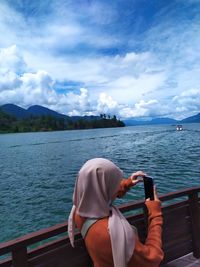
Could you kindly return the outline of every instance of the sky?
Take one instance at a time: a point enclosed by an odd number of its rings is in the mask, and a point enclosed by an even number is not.
[[[41,105],[68,115],[97,115],[104,113],[117,116],[122,119],[129,118],[141,118],[168,117],[180,119],[200,113],[200,0],[66,0],[0,0],[0,105],[11,103],[27,108],[32,105]]]

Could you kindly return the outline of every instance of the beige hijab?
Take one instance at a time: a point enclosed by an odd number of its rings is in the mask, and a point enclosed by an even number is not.
[[[68,232],[71,244],[74,248],[74,231],[75,227],[74,216],[75,209],[80,216],[98,219],[109,216],[108,225],[108,230],[110,235],[114,266],[117,267],[126,267],[133,253],[135,245],[135,232],[128,222],[118,209],[118,208],[112,205],[113,196],[117,193],[120,183],[123,177],[123,172],[113,163],[106,159],[100,158],[96,158],[86,162],[79,172],[74,189],[73,202],[73,206],[68,221]]]

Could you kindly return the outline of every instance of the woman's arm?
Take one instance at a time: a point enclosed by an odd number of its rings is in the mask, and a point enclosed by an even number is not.
[[[157,195],[156,189],[154,186],[154,201],[149,201],[148,199],[145,203],[147,207],[148,211],[148,232],[147,237],[144,244],[142,244],[138,237],[136,244],[130,263],[131,264],[127,266],[129,267],[136,266],[147,267],[145,266],[152,267],[158,267],[163,259],[164,255],[162,248],[162,230],[163,220],[161,207],[161,203]]]
[[[123,197],[126,193],[128,191],[134,186],[138,183],[143,181],[143,179],[142,178],[138,179],[138,177],[144,177],[146,174],[145,173],[141,171],[138,171],[134,173],[127,179],[124,179],[121,181],[117,196],[119,198]]]
[[[123,197],[126,193],[126,192],[130,190],[132,186],[133,186],[131,177],[127,178],[129,179],[123,179],[120,184],[119,191],[118,189],[117,197],[119,198]]]
[[[164,256],[164,254],[162,248],[162,226],[163,222],[160,202],[156,201],[147,201],[146,204],[148,209],[149,215],[148,222],[149,226],[148,227],[148,234],[145,243],[143,244],[137,239],[136,245],[134,250],[133,255],[128,265],[128,267],[136,266],[147,267],[145,266],[152,267],[158,267]]]

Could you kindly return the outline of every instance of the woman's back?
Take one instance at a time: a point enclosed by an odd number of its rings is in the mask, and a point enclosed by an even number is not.
[[[149,201],[147,205],[149,210],[149,224],[148,235],[144,245],[143,245],[137,237],[135,248],[132,256],[127,267],[154,267],[158,266],[163,258],[163,252],[161,248],[162,244],[161,238],[162,228],[162,224],[161,207],[159,202],[156,203],[155,201],[151,202]],[[88,252],[94,263],[94,267],[114,267],[112,253],[111,242],[109,233],[108,228],[108,218],[104,218],[99,220],[89,228],[85,238],[85,242]],[[86,219],[76,214],[75,217],[75,221],[80,231]],[[117,242],[121,242],[118,239]]]

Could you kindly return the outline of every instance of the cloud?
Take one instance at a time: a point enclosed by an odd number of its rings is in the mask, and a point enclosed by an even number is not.
[[[123,2],[95,1],[50,0],[46,1],[19,1],[2,0],[0,4],[0,32],[2,37],[0,41],[0,80],[0,102],[4,103],[9,101],[24,106],[39,103],[55,109],[61,112],[73,114],[89,114],[97,112],[115,112],[121,116],[155,116],[160,115],[181,116],[197,112],[199,108],[197,101],[198,95],[183,96],[183,92],[188,92],[194,88],[199,88],[200,54],[199,16],[200,8],[196,1],[189,1],[180,4],[179,1],[169,2],[159,6],[146,2],[145,10],[142,1],[139,5],[132,1]],[[78,84],[74,89],[67,84]],[[60,89],[59,84],[66,84]]]
[[[137,101],[146,94],[157,89],[163,85],[167,77],[165,71],[157,66],[157,62],[153,54],[145,52],[143,53],[135,53],[133,52],[125,54],[124,56],[111,56],[87,57],[83,59],[69,58],[66,60],[62,58],[54,60],[52,65],[53,58],[49,55],[49,56],[40,55],[40,65],[32,54],[26,54],[25,57],[27,62],[36,70],[39,68],[46,69],[55,80],[66,81],[75,81],[82,84],[87,87],[93,99],[96,99],[101,92],[105,92],[118,102],[131,103]]]
[[[123,118],[131,118],[150,117],[158,117],[163,116],[165,117],[170,111],[169,107],[160,103],[159,102],[158,100],[154,99],[147,101],[141,100],[138,102],[132,107],[124,107],[120,110],[119,115]]]
[[[23,71],[25,67],[25,63],[16,46],[14,45],[12,46],[4,49],[0,49],[0,91],[7,90],[11,90],[20,86],[21,82],[19,78],[19,74]]]
[[[76,94],[72,92],[69,93],[64,96],[61,96],[60,104],[61,102],[63,105],[63,110],[65,107],[65,105],[67,105],[68,111],[68,115],[72,116],[77,115],[88,115],[92,114],[91,110],[92,108],[90,104],[90,98],[88,92],[89,91],[85,88],[81,88],[80,90],[80,94]],[[59,109],[59,106],[58,107]]]
[[[26,63],[25,65],[25,63],[22,56],[17,48],[16,44],[11,46],[7,48],[4,48],[0,50],[0,68],[1,72],[5,71],[6,72],[11,72],[11,71],[19,73],[24,71]]]
[[[176,110],[177,114],[180,118],[184,118],[184,117],[198,113],[200,110],[200,89],[189,89],[191,90],[184,91],[179,95],[175,96],[173,99],[173,103],[176,107]]]
[[[100,93],[99,98],[97,102],[97,109],[98,113],[103,113],[112,115],[118,113],[118,103],[112,99],[112,97],[107,95],[105,92],[101,92],[103,93]]]
[[[62,113],[70,115],[98,115],[101,113],[120,116],[121,118],[140,117],[146,117],[165,116],[173,114],[177,116],[182,116],[189,112],[196,112],[200,107],[200,90],[196,89],[188,90],[183,92],[179,95],[173,97],[171,105],[162,100],[162,102],[157,99],[144,100],[142,95],[160,84],[161,87],[165,77],[163,73],[155,72],[149,74],[139,75],[136,79],[131,76],[123,77],[113,82],[107,91],[102,88],[95,91],[96,99],[90,93],[92,89],[81,88],[77,91],[68,91],[63,90],[62,93],[58,93],[55,89],[56,80],[46,71],[42,70],[35,72],[29,72],[29,69],[16,46],[12,46],[0,50],[1,61],[0,70],[1,79],[0,80],[0,104],[8,103],[8,102],[17,104],[23,107],[28,107],[35,104],[39,104],[45,106]],[[127,54],[123,57],[113,57],[110,61],[106,58],[108,65],[106,71],[115,69],[114,74],[118,76],[118,68],[127,68],[127,64],[138,63],[143,57],[143,61],[151,56],[146,54],[141,55],[132,53],[133,54]],[[131,101],[123,102],[123,98],[120,92],[123,92],[126,98],[129,97]],[[134,103],[133,99],[139,99]],[[119,95],[117,94],[119,87]],[[125,61],[126,66],[123,65]],[[116,89],[111,90],[112,87]]]
[[[7,48],[0,50],[0,63],[1,61],[0,70],[0,104],[13,103],[19,105],[23,107],[28,107],[35,104],[43,105],[56,110],[62,112],[66,114],[76,114],[80,115],[85,113],[90,112],[90,101],[87,89],[83,88],[76,94],[72,92],[69,92],[61,94],[57,93],[54,88],[55,80],[50,76],[48,72],[43,70],[39,70],[36,72],[28,72],[28,67],[25,63],[18,50],[15,45]],[[24,71],[22,74],[22,70]]]

